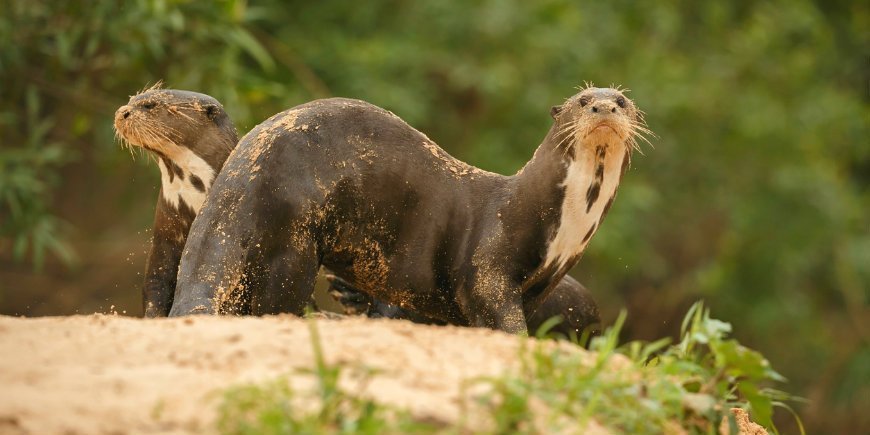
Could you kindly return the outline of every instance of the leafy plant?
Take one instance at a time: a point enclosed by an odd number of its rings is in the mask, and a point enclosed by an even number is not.
[[[46,250],[57,256],[71,266],[75,260],[75,255],[66,241],[66,225],[64,221],[48,212],[52,191],[59,183],[58,168],[68,161],[73,153],[63,149],[61,144],[49,140],[48,134],[53,125],[53,119],[39,117],[40,101],[35,87],[29,86],[26,92],[24,113],[7,112],[0,119],[0,126],[6,124],[8,128],[19,122],[27,127],[26,143],[19,147],[5,147],[0,150],[0,240],[11,239],[13,259],[23,260],[29,251],[31,260],[37,270],[41,269],[45,260]]]
[[[600,337],[593,338],[590,350],[595,352],[592,362],[587,354],[565,347],[553,347],[541,342],[533,343],[521,355],[521,366],[518,373],[485,381],[493,387],[492,393],[478,399],[490,410],[497,432],[544,433],[566,427],[583,427],[593,421],[624,433],[660,433],[666,428],[680,426],[694,433],[716,433],[723,418],[729,418],[731,407],[741,407],[751,412],[756,422],[775,430],[771,417],[774,405],[786,407],[782,399],[794,399],[785,393],[765,387],[767,383],[784,381],[762,355],[727,337],[731,329],[730,324],[711,318],[703,303],[697,302],[684,318],[681,342],[671,346],[667,338],[649,343],[635,341],[619,346],[618,337],[625,320],[625,313]]]

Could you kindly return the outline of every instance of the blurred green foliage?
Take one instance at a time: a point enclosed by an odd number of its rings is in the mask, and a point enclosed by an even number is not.
[[[224,103],[242,133],[279,110],[322,96],[344,96],[364,99],[392,110],[460,158],[490,170],[511,173],[527,160],[549,126],[548,108],[572,94],[583,81],[627,86],[658,138],[635,160],[609,217],[574,274],[592,289],[607,315],[626,305],[631,315],[624,332],[636,339],[677,333],[679,315],[700,295],[735,327],[735,336],[766,354],[796,386],[788,389],[815,401],[804,410],[809,432],[870,426],[870,355],[870,106],[868,100],[870,6],[866,2],[789,0],[714,2],[579,2],[563,0],[528,2],[500,0],[423,2],[374,0],[359,4],[339,2],[133,0],[125,2],[56,2],[44,0],[0,0],[0,260],[16,257],[40,264],[46,251],[72,262],[74,254],[65,236],[92,212],[86,207],[57,209],[55,204],[100,199],[130,160],[112,140],[111,115],[134,91],[163,78],[168,86],[209,93]],[[119,211],[131,205],[128,200],[107,209]]]

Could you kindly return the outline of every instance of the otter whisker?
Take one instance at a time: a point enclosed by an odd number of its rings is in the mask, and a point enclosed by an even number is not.
[[[567,137],[572,133],[573,133],[574,127],[568,126],[567,126],[555,132],[554,137],[559,141],[560,141]],[[555,146],[559,146],[558,141]]]
[[[155,130],[153,126],[147,125],[143,125],[141,128],[141,136],[145,139],[144,143],[147,143],[160,148],[158,151],[163,151],[164,145],[162,138],[159,132]]]
[[[133,147],[121,134],[116,127],[114,130],[114,136],[115,140],[119,142],[122,148],[126,148],[131,154],[131,158],[135,161],[136,158],[133,152]]]
[[[155,134],[158,134],[160,138],[165,139],[173,145],[177,145],[177,142],[171,138],[172,136],[179,137],[180,134],[177,129],[167,125],[165,125],[159,130],[155,130]]]
[[[170,127],[166,126],[163,129],[159,130],[155,127],[151,125],[142,125],[143,134],[147,136],[147,142],[159,146],[162,152],[168,153],[172,147],[178,147],[177,142],[172,138],[167,130],[178,133]]]
[[[634,135],[640,136],[647,135],[651,136],[655,138],[656,136],[652,131],[645,127],[637,125],[631,125],[631,133]]]
[[[593,82],[587,81],[584,80],[583,84],[575,87],[579,92],[577,93],[581,93],[584,91],[595,87]],[[574,97],[570,97],[568,98],[572,98]]]
[[[170,126],[164,126],[162,131],[169,137],[171,135],[175,137],[180,137],[181,135],[178,130]],[[176,141],[173,140],[173,144],[177,145]]]
[[[554,134],[554,138],[556,139],[554,147],[564,146],[562,154],[567,157],[569,151],[575,145],[577,136],[576,134],[581,120],[576,120],[567,123],[563,126]],[[574,140],[566,141],[569,137],[574,137]]]
[[[564,135],[560,134],[556,134],[556,144],[553,146],[557,148],[563,145],[565,149],[564,152],[567,153],[567,149],[569,149],[573,146],[576,141],[577,136],[576,133],[576,129],[571,129],[563,131]],[[569,138],[574,138],[570,140]]]
[[[565,133],[569,133],[576,129],[581,123],[582,120],[576,120],[567,123],[563,126],[556,132],[556,137],[557,137]]]
[[[556,138],[556,144],[553,146],[557,147],[560,146],[561,142],[571,135],[572,131],[572,128],[568,127],[566,127],[559,130],[554,134],[554,138]]]
[[[146,84],[144,88],[139,91],[134,95],[129,97],[133,98],[143,94],[147,92],[162,89],[163,85],[164,84],[162,79],[160,79],[152,85],[150,85],[150,86]]]
[[[631,92],[631,90],[627,88],[625,88],[620,85],[615,84],[611,84],[610,87],[614,89],[618,92],[625,94],[626,93]]]
[[[127,142],[125,142],[126,147],[131,156],[132,160],[136,161],[136,155],[135,155],[133,147]]]
[[[654,132],[647,128],[645,124],[642,124],[635,122],[630,123],[631,132],[633,139],[637,138],[645,142],[652,147],[654,147],[652,143],[646,136],[657,137]]]
[[[173,114],[178,115],[185,118],[189,121],[196,123],[198,123],[199,122],[189,115],[185,113],[181,110],[179,110],[179,106],[174,105],[172,106],[168,106],[167,109],[169,111]]]

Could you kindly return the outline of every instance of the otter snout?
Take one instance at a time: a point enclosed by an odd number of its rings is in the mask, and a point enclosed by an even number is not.
[[[116,124],[121,120],[129,118],[129,117],[131,113],[132,109],[129,105],[125,105],[123,106],[122,106],[116,111],[114,119]]]
[[[595,114],[604,115],[617,112],[617,104],[611,101],[607,100],[597,101],[591,105],[590,111]]]

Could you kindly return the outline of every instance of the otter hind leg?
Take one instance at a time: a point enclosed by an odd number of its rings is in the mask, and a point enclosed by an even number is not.
[[[314,243],[305,243],[302,248],[289,247],[275,251],[266,257],[263,264],[267,264],[268,269],[265,275],[261,286],[252,290],[251,304],[252,314],[257,315],[288,313],[302,315],[311,298],[320,264],[314,248]]]

